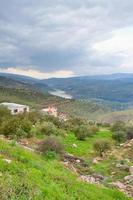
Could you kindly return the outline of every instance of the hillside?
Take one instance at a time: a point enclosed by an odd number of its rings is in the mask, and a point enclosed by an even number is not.
[[[66,78],[67,79],[55,79],[43,80],[43,82],[47,84],[50,87],[54,89],[58,89],[66,91],[69,94],[73,96],[73,98],[82,99],[89,99],[102,100],[106,101],[123,103],[132,105],[133,97],[133,75],[123,74],[113,75],[95,76]]]
[[[0,200],[8,200],[10,199],[17,200],[19,196],[19,200],[30,200],[28,199],[37,200],[68,200],[66,199],[75,200],[82,200],[80,199],[89,200],[100,200],[98,199],[105,200],[130,200],[121,193],[115,190],[109,189],[88,184],[78,180],[77,177],[68,170],[64,168],[62,164],[58,160],[47,161],[40,156],[34,153],[25,150],[17,146],[13,146],[12,143],[7,143],[1,140],[0,141],[0,147],[1,151],[0,158]]]
[[[9,102],[13,102],[30,105],[31,108],[36,109],[40,109],[44,107],[46,107],[50,105],[53,105],[57,107],[59,112],[63,112],[71,116],[87,118],[91,118],[93,119],[99,115],[104,114],[112,110],[109,106],[104,106],[98,103],[91,101],[86,102],[86,101],[75,100],[73,99],[71,100],[51,95],[46,91],[48,90],[44,90],[45,84],[39,83],[29,83],[31,84],[21,81],[15,80],[14,81],[12,76],[12,78],[0,77],[0,102],[4,102],[4,101]],[[36,86],[33,85],[35,84]]]

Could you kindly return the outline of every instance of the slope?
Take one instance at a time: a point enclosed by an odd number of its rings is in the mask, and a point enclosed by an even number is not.
[[[65,169],[61,163],[57,160],[47,161],[41,156],[31,152],[29,152],[17,146],[12,143],[7,143],[4,141],[0,140],[0,150],[1,148],[0,157],[0,200],[17,200],[19,197],[19,200],[30,200],[28,199],[35,200],[74,200],[100,200],[98,199],[105,200],[130,200],[121,193],[115,190],[109,189],[104,188],[92,185],[82,182],[77,179],[76,175],[72,174],[69,170]]]

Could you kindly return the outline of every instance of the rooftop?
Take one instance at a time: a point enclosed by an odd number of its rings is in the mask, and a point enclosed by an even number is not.
[[[1,105],[6,106],[9,108],[13,108],[11,109],[15,108],[13,109],[17,108],[21,108],[28,107],[28,106],[14,103],[3,102],[2,104],[1,102]]]

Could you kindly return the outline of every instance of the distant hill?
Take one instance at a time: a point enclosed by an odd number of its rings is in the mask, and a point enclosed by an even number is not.
[[[87,76],[67,78],[56,78],[41,80],[36,79],[25,76],[6,74],[0,73],[0,101],[15,101],[28,104],[32,106],[32,107],[41,108],[50,104],[57,105],[59,111],[64,112],[71,115],[85,117],[94,119],[99,117],[99,115],[103,115],[112,111],[119,111],[133,108],[133,74],[115,74],[109,75],[91,76]],[[49,94],[49,91],[59,89],[64,91],[73,96],[73,100],[68,100],[55,96]]]
[[[27,83],[20,78],[20,81],[17,79],[13,77],[6,77],[0,76],[0,102],[5,102],[3,101],[20,103],[29,105],[32,108],[37,110],[46,107],[50,105],[53,105],[57,107],[59,112],[61,112],[65,113],[70,116],[76,117],[80,117],[94,119],[99,115],[101,115],[110,112],[111,110],[110,106],[103,105],[97,102],[89,101],[74,100],[66,99],[59,97],[51,95],[47,92],[49,88],[45,83],[42,83],[35,80],[35,82],[31,84]]]
[[[78,77],[62,79],[53,79],[43,80],[43,82],[49,86],[49,87],[58,89],[63,90],[77,99],[93,99],[113,102],[126,103],[130,103],[132,106],[133,100],[133,75],[131,74],[115,74],[113,75],[94,76],[82,77]]]

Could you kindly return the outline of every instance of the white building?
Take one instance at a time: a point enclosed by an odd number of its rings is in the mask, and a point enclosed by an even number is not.
[[[58,115],[57,108],[56,108],[52,106],[47,107],[49,108],[45,108],[41,110],[42,112],[48,114],[49,115],[53,115],[51,116],[57,117]]]
[[[11,115],[12,113],[13,115],[25,112],[29,112],[29,106],[19,104],[13,103],[4,102],[0,104],[1,105],[6,107],[11,111]]]

